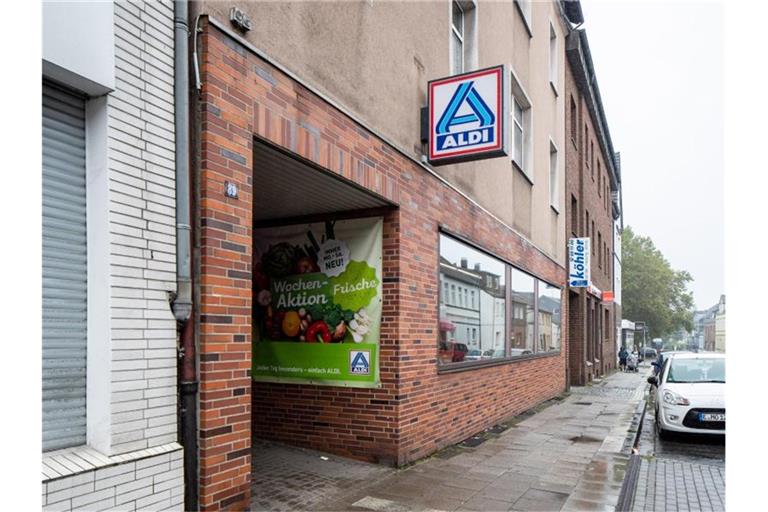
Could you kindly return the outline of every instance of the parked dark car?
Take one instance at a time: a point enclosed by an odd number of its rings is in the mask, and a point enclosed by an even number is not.
[[[649,347],[645,347],[640,349],[640,355],[642,360],[653,360],[657,358],[658,356],[656,349]]]

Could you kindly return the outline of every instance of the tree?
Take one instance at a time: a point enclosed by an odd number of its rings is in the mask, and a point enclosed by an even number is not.
[[[664,338],[681,329],[691,331],[693,327],[692,321],[694,305],[692,293],[688,289],[688,285],[693,279],[689,272],[682,270],[674,270],[650,238],[634,234],[631,227],[627,226],[622,233],[622,302],[623,316],[633,321],[645,321],[649,331],[649,338],[659,337]]]

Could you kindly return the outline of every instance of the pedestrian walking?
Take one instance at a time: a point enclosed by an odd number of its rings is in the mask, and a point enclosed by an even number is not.
[[[627,358],[629,354],[625,346],[622,346],[622,347],[619,353],[619,365],[621,370],[625,372],[626,368]]]

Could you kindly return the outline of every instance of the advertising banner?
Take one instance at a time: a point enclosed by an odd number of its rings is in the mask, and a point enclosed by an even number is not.
[[[568,281],[570,287],[582,287],[589,288],[591,276],[590,273],[590,239],[587,237],[583,238],[570,238],[568,246],[569,248],[569,270]]]
[[[431,164],[436,165],[501,156],[506,155],[507,91],[507,81],[504,65],[431,81],[428,84],[429,160]]]
[[[354,387],[379,387],[379,337],[382,303],[382,242],[383,220],[378,217],[254,229],[254,333],[252,377],[255,381],[301,383]]]

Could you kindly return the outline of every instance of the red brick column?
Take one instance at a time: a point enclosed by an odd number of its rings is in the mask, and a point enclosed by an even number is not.
[[[199,208],[201,228],[200,317],[200,418],[199,422],[200,468],[200,506],[202,510],[247,509],[250,498],[251,444],[251,311],[252,152],[251,127],[247,120],[253,116],[251,102],[238,100],[227,94],[226,88],[217,77],[222,71],[208,55],[207,32],[203,37],[203,73],[205,78],[200,105],[200,187]],[[225,197],[225,181],[237,185],[237,198]],[[226,109],[220,110],[213,105],[227,102]]]

